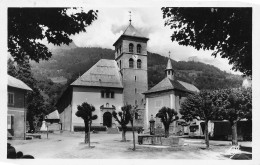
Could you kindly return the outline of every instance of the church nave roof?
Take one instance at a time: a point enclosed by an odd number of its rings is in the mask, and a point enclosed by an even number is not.
[[[86,72],[80,77],[71,84],[73,86],[87,86],[104,87],[123,88],[123,87],[119,71],[119,69],[115,60],[101,59],[93,66]]]

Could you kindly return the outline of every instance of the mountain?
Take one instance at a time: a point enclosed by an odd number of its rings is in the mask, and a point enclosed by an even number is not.
[[[94,65],[98,60],[103,59],[114,59],[114,50],[94,47],[90,48],[75,47],[70,49],[66,48],[54,49],[51,50],[53,54],[52,58],[48,61],[42,61],[39,63],[31,62],[32,67],[35,77],[45,77],[54,81],[59,82],[62,80],[69,83],[76,79],[80,75],[81,75]],[[219,69],[212,65],[201,63],[203,62],[189,61],[179,61],[179,62],[172,60],[173,67],[175,70],[175,74],[178,79],[191,83],[198,87],[200,89],[208,89],[227,88],[240,87],[242,84],[242,77],[228,73]],[[169,60],[165,57],[155,53],[148,52],[148,82],[149,88],[155,85],[159,82],[165,77],[164,70],[166,68],[167,60]]]
[[[59,46],[57,45],[55,45],[51,43],[47,43],[47,41],[42,41],[44,45],[46,45],[50,51],[55,52],[56,51],[63,50],[67,50],[77,48],[76,44],[72,41],[69,45],[63,44]]]

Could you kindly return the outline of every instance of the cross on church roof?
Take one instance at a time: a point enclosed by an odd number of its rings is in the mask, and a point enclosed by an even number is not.
[[[169,50],[169,57],[170,59],[170,54],[171,52]]]
[[[131,17],[131,11],[129,11],[130,20],[129,18],[130,25],[131,24],[131,20],[132,22]]]

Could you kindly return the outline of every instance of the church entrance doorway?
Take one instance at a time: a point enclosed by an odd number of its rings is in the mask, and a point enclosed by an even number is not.
[[[103,115],[103,126],[111,127],[112,125],[112,114],[109,112],[105,112]]]

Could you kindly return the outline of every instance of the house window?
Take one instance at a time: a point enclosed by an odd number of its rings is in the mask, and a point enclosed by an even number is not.
[[[135,93],[137,93],[137,89],[135,87]]]
[[[141,45],[139,43],[137,46],[137,53],[141,53]]]
[[[141,68],[141,60],[139,58],[137,61],[137,68]]]
[[[8,113],[7,120],[7,129],[13,129],[14,120],[14,116],[9,114]]]
[[[111,92],[111,98],[114,98],[114,92]]]
[[[129,68],[133,68],[134,66],[133,67],[134,62],[132,58],[130,58],[129,61]]]
[[[137,78],[135,75],[135,80],[136,82]]]
[[[102,91],[101,92],[101,98],[104,98],[104,93],[106,92]]]
[[[114,98],[115,96],[114,92],[108,91],[101,91],[101,98]]]
[[[106,98],[109,98],[110,97],[110,93],[108,92],[106,92]]]
[[[8,92],[8,105],[14,105],[14,93],[12,93]]]
[[[133,52],[133,47],[134,47],[132,43],[130,43],[129,46],[129,52]]]

